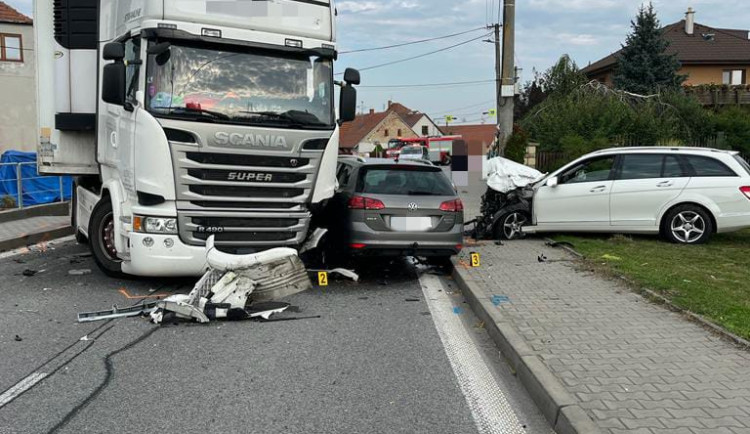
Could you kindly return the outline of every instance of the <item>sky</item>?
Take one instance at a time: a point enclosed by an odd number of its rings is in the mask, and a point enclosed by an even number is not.
[[[389,100],[397,101],[413,109],[427,113],[442,125],[445,114],[455,115],[463,123],[495,122],[483,113],[494,107],[494,45],[484,41],[489,30],[482,29],[450,38],[388,50],[341,54],[336,65],[337,71],[343,71],[346,67],[365,68],[417,56],[477,38],[473,41],[439,53],[385,67],[362,71],[362,84],[359,89],[360,110],[382,111]],[[636,14],[644,0],[516,0],[516,63],[522,70],[522,82],[532,79],[534,70],[544,71],[562,55],[568,53],[581,68],[619,49],[630,29],[630,21]],[[501,0],[338,0],[338,45],[341,52],[391,45],[442,36],[480,28],[497,21]],[[711,27],[749,29],[750,0],[654,0],[654,4],[662,24],[670,24],[683,19],[688,6],[696,9],[696,21]],[[33,0],[4,0],[24,13],[31,15]],[[473,82],[489,82],[447,86],[400,87],[366,87],[375,86],[428,85],[438,83]]]

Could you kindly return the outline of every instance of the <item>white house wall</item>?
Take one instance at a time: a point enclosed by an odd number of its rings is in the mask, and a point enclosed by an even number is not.
[[[0,33],[22,34],[23,63],[0,61],[0,93],[4,101],[3,107],[0,111],[0,153],[10,150],[35,151],[37,142],[36,131],[37,112],[36,107],[35,69],[34,42],[34,34],[32,25],[23,25],[0,23]]]

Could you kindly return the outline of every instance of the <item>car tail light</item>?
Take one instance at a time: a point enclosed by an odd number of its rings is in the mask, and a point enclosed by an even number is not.
[[[368,198],[360,196],[354,196],[349,200],[348,207],[351,209],[379,210],[385,209],[384,203],[380,200]]]
[[[356,243],[352,244],[350,244],[350,248],[360,250],[365,248],[366,246],[366,244]]]
[[[440,211],[453,212],[460,212],[464,210],[463,202],[459,199],[443,202],[440,206]]]
[[[749,199],[750,199],[750,186],[742,186],[744,187],[740,187],[740,191]]]

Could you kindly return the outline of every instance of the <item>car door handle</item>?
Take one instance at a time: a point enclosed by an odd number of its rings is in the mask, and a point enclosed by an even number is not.
[[[597,186],[590,190],[591,193],[596,193],[605,191],[607,187],[604,185],[600,186]]]
[[[675,184],[671,181],[663,181],[665,182],[661,182],[656,186],[659,188],[664,188],[671,187]]]

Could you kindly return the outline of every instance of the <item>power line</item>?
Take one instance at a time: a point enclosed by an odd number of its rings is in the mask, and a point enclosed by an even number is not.
[[[477,80],[473,81],[453,82],[435,83],[423,84],[410,84],[388,85],[366,85],[356,86],[359,88],[409,88],[432,87],[450,86],[459,85],[480,84],[489,83],[493,83],[497,80],[493,79],[486,80]]]
[[[386,46],[369,48],[345,51],[340,52],[339,55],[373,51],[389,49],[423,43],[439,40],[445,39],[466,34],[480,30],[484,29],[484,27],[478,27],[465,31],[448,35],[419,40],[410,42],[397,44]]]
[[[407,58],[389,62],[382,64],[375,65],[363,68],[359,68],[360,72],[384,67],[409,61],[414,60],[425,57],[452,49],[475,41],[483,38],[489,35],[488,33],[475,38],[458,43],[453,45],[429,52],[419,55]],[[338,73],[335,75],[343,75],[343,73]]]
[[[490,104],[494,102],[494,100],[490,100],[492,101],[473,104],[468,106],[437,112],[430,113],[430,114],[435,115],[437,115],[450,114],[451,112],[464,110]]]

